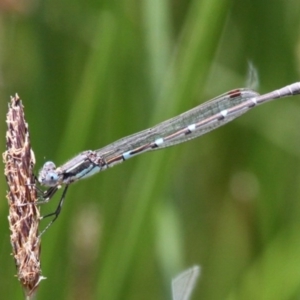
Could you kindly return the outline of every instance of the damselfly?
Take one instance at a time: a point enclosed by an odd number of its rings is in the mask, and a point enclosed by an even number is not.
[[[261,95],[250,89],[236,89],[221,95],[194,108],[178,116],[163,122],[153,127],[121,139],[103,148],[94,151],[90,150],[82,152],[61,166],[57,168],[54,163],[49,161],[45,163],[39,174],[38,180],[40,184],[49,187],[42,196],[42,202],[48,202],[61,186],[65,186],[56,211],[43,217],[54,216],[53,220],[49,223],[42,233],[44,233],[57,218],[61,210],[69,185],[81,179],[86,178],[98,172],[105,170],[134,156],[150,151],[160,149],[178,144],[200,136],[217,128],[229,122],[245,113],[250,109],[256,106],[278,98],[300,94],[300,81],[269,93]]]

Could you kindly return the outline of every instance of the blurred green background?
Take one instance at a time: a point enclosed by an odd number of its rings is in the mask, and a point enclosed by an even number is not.
[[[300,111],[299,96],[280,100],[255,109],[232,123],[200,138],[176,147],[142,155],[112,169],[70,187],[61,216],[42,238],[42,271],[47,280],[41,282],[37,299],[103,299],[107,300],[130,299],[171,299],[170,284],[172,276],[195,264],[200,264],[203,270],[192,299],[300,299],[300,291]],[[59,165],[83,150],[100,148],[120,138],[156,124],[231,89],[246,86],[249,60],[256,66],[260,77],[258,92],[264,93],[299,80],[300,56],[300,2],[296,0],[285,1],[239,0],[145,0],[141,1],[75,0],[70,1],[0,0],[0,112],[1,152],[5,151],[5,116],[10,95],[19,94],[22,99],[37,161],[36,174],[46,160],[53,160]],[[0,299],[23,299],[11,253],[7,218],[6,183],[2,175],[0,183],[2,198],[0,209]],[[58,194],[50,203],[41,207],[42,215],[53,211],[59,199]],[[48,222],[42,221],[41,228]]]

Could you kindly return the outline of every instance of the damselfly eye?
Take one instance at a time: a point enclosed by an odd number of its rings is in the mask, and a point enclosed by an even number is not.
[[[46,186],[54,186],[56,185],[59,178],[58,179],[58,175],[56,171],[56,167],[54,163],[50,161],[46,162],[41,170],[40,169],[38,180],[40,183]]]
[[[45,177],[45,182],[50,183],[51,183],[55,184],[58,180],[58,175],[54,172],[48,172]]]

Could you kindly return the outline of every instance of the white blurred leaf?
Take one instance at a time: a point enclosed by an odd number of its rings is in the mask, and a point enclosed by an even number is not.
[[[172,281],[172,294],[173,300],[189,300],[196,283],[196,281],[200,273],[200,267],[198,266],[193,266],[193,267],[181,273],[175,278]]]

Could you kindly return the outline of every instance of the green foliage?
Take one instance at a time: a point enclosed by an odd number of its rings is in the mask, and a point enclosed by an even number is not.
[[[70,187],[61,215],[42,239],[42,270],[46,279],[41,283],[37,299],[103,299],[107,300],[130,299],[171,299],[171,277],[195,264],[201,265],[203,271],[192,299],[298,299],[300,287],[299,221],[300,217],[300,168],[299,105],[296,97],[264,105],[226,126],[199,139],[162,151],[142,155],[112,169]],[[5,116],[9,96],[17,92],[22,97],[37,162],[36,173],[48,159],[59,165],[83,150],[100,148],[120,138],[156,124],[230,89],[244,86],[247,79],[248,60],[253,62],[259,73],[260,81],[259,92],[266,92],[299,80],[299,2],[295,1],[273,1],[185,0],[99,1],[64,1],[20,2],[17,7],[0,2],[1,15],[0,39],[1,129],[4,152]],[[15,277],[14,263],[10,251],[5,194],[6,184],[3,177],[0,183],[2,192],[1,219],[0,289],[3,299],[22,299],[21,289]],[[59,199],[58,194],[50,203],[41,207],[43,215],[54,210]],[[47,219],[40,224],[46,227]]]

